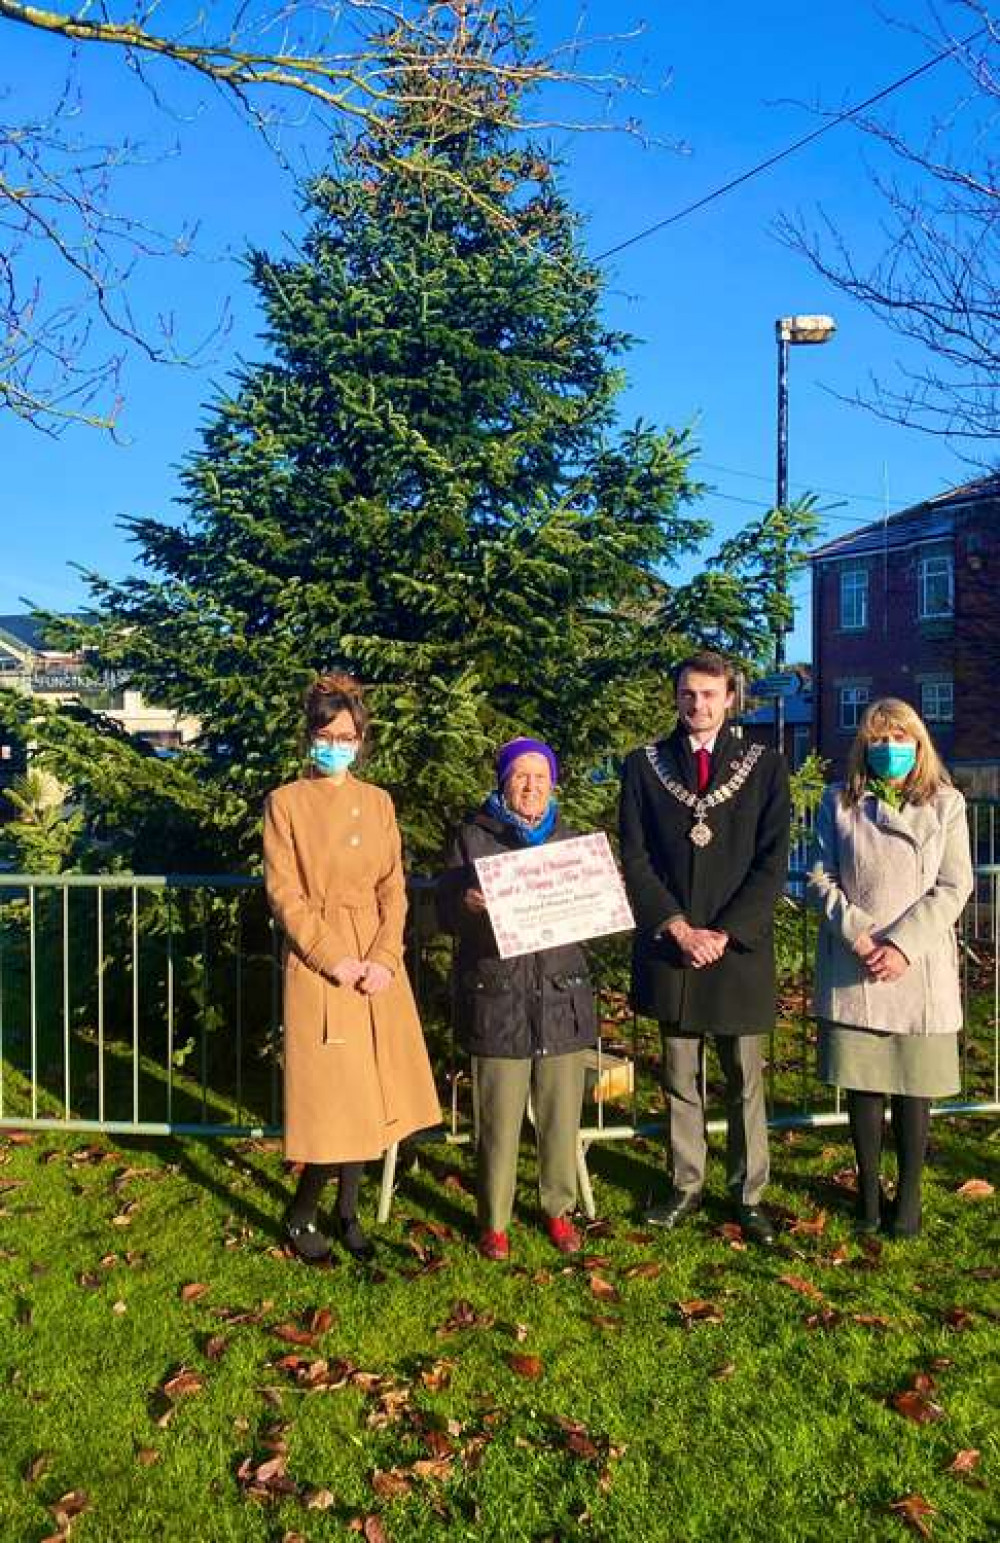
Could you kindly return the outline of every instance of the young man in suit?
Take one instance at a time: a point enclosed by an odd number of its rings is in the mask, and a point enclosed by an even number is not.
[[[728,1190],[744,1234],[760,1243],[773,1244],[774,1228],[759,1203],[769,1175],[761,1036],[771,1030],[775,1017],[774,910],[786,880],[789,838],[789,785],[784,759],[777,752],[740,740],[726,724],[734,701],[735,679],[731,665],[719,654],[703,652],[684,659],[674,672],[678,722],[669,737],[630,753],[624,765],[621,804],[621,848],[625,878],[637,922],[633,947],[632,998],[636,1011],[660,1021],[673,1186],[667,1200],[646,1213],[648,1223],[671,1229],[701,1205],[707,1150],[701,1083],[706,1037],[713,1037],[726,1084]]]

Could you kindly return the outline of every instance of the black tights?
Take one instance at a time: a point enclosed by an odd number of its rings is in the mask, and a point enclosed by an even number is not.
[[[927,1146],[930,1117],[930,1099],[892,1094],[891,1101],[892,1129],[898,1167],[896,1206],[896,1225],[911,1227],[919,1225],[921,1176]],[[878,1220],[880,1206],[880,1169],[885,1101],[884,1094],[850,1090],[847,1095],[848,1112],[858,1171],[859,1211],[865,1219]]]
[[[365,1166],[363,1162],[334,1164],[307,1164],[303,1167],[289,1213],[289,1221],[298,1226],[314,1221],[321,1193],[328,1181],[339,1175],[336,1213],[343,1222],[356,1217],[361,1180]]]

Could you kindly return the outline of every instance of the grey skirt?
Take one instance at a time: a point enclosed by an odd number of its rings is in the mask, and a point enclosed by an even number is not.
[[[818,1076],[821,1081],[847,1089],[930,1098],[941,1098],[955,1094],[961,1089],[957,1033],[914,1036],[847,1026],[820,1020],[818,1043]]]

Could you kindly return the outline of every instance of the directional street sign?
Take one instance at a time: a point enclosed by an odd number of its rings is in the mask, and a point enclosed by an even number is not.
[[[790,672],[772,674],[756,681],[752,682],[749,689],[752,696],[761,698],[790,696],[798,692],[800,685],[800,678],[796,673]]]

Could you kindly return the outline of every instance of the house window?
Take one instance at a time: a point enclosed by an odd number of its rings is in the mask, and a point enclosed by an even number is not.
[[[840,574],[840,627],[846,630],[862,630],[868,626],[868,571],[866,567],[843,567]]]
[[[954,721],[954,686],[951,678],[943,678],[936,680],[929,680],[921,682],[921,714],[928,723],[949,724]]]
[[[810,752],[811,730],[808,725],[796,725],[793,732],[792,761],[792,769],[797,770],[807,758]]]
[[[937,553],[921,556],[918,565],[918,618],[923,619],[950,617],[954,613],[954,566],[952,553]]]
[[[862,715],[870,700],[870,694],[868,685],[847,684],[839,688],[839,727],[845,730],[855,730],[859,725]]]

